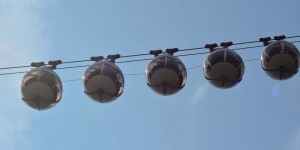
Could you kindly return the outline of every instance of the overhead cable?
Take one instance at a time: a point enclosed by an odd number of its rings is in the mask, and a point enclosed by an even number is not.
[[[18,69],[23,68],[29,68],[33,66],[25,65],[27,66],[22,66],[4,67],[0,68],[0,70]],[[118,63],[122,63],[137,62],[141,61],[152,60],[152,58],[146,58],[142,59],[138,59],[115,62]],[[68,61],[62,62],[62,64],[68,64],[86,62],[92,61],[90,60],[84,59],[86,60],[82,60]],[[194,55],[198,55],[210,53],[211,52],[197,52],[199,53],[184,54],[176,55],[179,57],[189,56]],[[141,56],[145,56],[150,55],[149,53],[145,53],[143,54],[139,54],[127,55],[121,56],[121,58],[125,58]],[[261,45],[259,46],[252,46],[239,48],[231,49],[232,50],[236,51],[246,49],[256,48],[263,47],[265,46]],[[191,51],[205,49],[205,47],[199,47],[201,48],[197,48],[181,49],[177,51],[180,51],[182,52],[187,51]],[[86,67],[90,65],[82,65],[80,66],[73,66],[69,67],[57,68],[58,69],[66,69],[75,68]],[[256,43],[260,41],[250,41],[248,42],[233,43],[233,45],[241,45],[245,44]],[[23,73],[25,72],[11,72],[9,73],[4,73],[0,74],[0,76],[2,75],[6,75]],[[284,39],[300,38],[300,36],[288,36],[290,37],[287,37]],[[296,43],[300,42],[300,41],[294,41],[290,43]],[[45,64],[48,65],[50,64]]]
[[[144,71],[143,73],[127,73],[126,75],[126,73],[123,75],[128,76],[134,76],[145,75]],[[202,65],[196,65],[198,66],[188,67],[187,70],[192,70],[196,69],[201,68],[204,66]],[[79,80],[79,78],[77,79],[65,80],[61,82],[69,82],[82,81],[81,77]],[[260,58],[255,58],[253,59],[247,59],[243,61],[245,62],[250,62],[260,60]]]

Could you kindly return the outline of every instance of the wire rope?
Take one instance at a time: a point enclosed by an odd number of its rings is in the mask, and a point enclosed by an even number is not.
[[[151,60],[154,58],[142,58],[144,59],[139,59],[120,61],[115,62],[118,64],[134,62],[139,62],[144,61]],[[63,67],[55,68],[58,70],[68,69],[77,68],[89,67],[91,65],[76,65],[78,66],[73,66]],[[251,46],[238,48],[230,49],[236,51],[248,49],[264,47],[263,45],[259,45],[257,46]],[[178,57],[182,57],[196,55],[206,54],[210,53],[209,51],[207,52],[200,52],[196,53],[182,54],[176,56]],[[13,67],[6,67],[0,68],[0,70],[16,69],[32,67],[30,66],[17,66]],[[18,74],[25,73],[28,71],[17,71],[19,72],[15,72],[1,73],[0,76]],[[90,60],[75,60],[77,61],[72,61],[62,62],[62,64],[67,64],[83,62],[92,61]],[[195,50],[204,49],[203,46],[202,48],[198,48],[182,49],[179,51],[186,51]],[[135,54],[137,55],[133,55],[121,56],[123,57],[140,56],[149,55],[151,54]],[[253,43],[256,41],[249,41],[251,42],[236,43],[236,45],[237,45]],[[293,36],[289,37],[285,37],[288,38],[296,38],[300,37],[300,36]],[[299,43],[300,41],[293,41],[290,43]],[[47,63],[46,65],[48,65]]]

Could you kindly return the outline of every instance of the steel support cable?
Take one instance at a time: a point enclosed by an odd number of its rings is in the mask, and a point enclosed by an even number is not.
[[[205,47],[202,47],[198,48],[194,48],[182,49],[178,50],[179,52],[184,51],[192,51],[196,50],[207,49]]]
[[[30,66],[22,66],[6,67],[0,68],[0,70],[18,69],[21,68],[29,68],[33,66],[28,65]],[[127,58],[132,57],[143,56],[147,56],[151,54],[147,53],[144,53],[146,54],[142,54],[126,55],[119,57],[122,58]],[[64,64],[69,64],[73,63],[88,62],[92,60],[76,60],[74,61],[66,61],[61,63]],[[200,48],[196,48],[184,49],[178,50],[181,51],[190,51],[195,50],[204,49],[204,47]],[[140,60],[128,60],[130,61],[125,61],[119,62],[117,63],[133,62],[138,61],[142,61]],[[145,60],[150,60],[148,59],[142,59]],[[48,65],[47,63],[46,65]]]
[[[248,42],[244,42],[234,43],[231,45],[237,45],[250,44],[257,43],[261,41],[250,41]]]
[[[21,66],[7,67],[0,68],[0,70],[6,70],[13,69],[28,68],[33,67],[29,65],[27,66]],[[62,62],[62,64],[66,64],[75,63],[83,62],[92,61],[90,60],[75,60],[77,61],[72,61]],[[46,64],[44,65],[48,65],[50,64]]]
[[[27,68],[32,67],[27,65],[28,66],[18,66],[8,67],[4,67],[0,68],[0,70],[16,69],[23,68]],[[151,54],[148,53],[143,53],[145,54],[140,54],[126,55],[119,57],[122,58],[127,58],[141,56],[147,56]],[[69,64],[74,63],[87,62],[92,60],[76,60],[74,61],[70,61],[62,62],[62,64]],[[205,47],[202,47],[198,48],[194,48],[182,49],[178,50],[181,52],[186,51],[192,51],[197,50],[206,49]],[[237,43],[233,43],[233,45],[241,45],[246,44],[257,43],[261,41],[250,41],[248,42],[243,42]],[[284,39],[299,38],[300,36],[289,36]],[[135,59],[134,61],[128,60],[130,61],[123,61],[126,62],[135,62]],[[119,62],[122,63],[124,62]],[[47,63],[46,65],[48,65]]]
[[[81,65],[79,66],[72,66],[68,67],[56,68],[59,70],[75,68],[79,68],[88,67],[91,65]],[[115,63],[122,63],[135,62],[148,60],[152,60],[152,58],[147,58],[149,59],[143,59],[133,60],[117,62]],[[0,76],[6,75],[21,74],[29,72],[27,71],[23,71],[21,72],[16,72],[4,73],[0,74]],[[210,52],[202,52],[200,53],[195,53],[189,54],[178,55],[176,56],[180,57],[195,55],[206,54]],[[251,46],[249,47],[240,48],[232,49],[232,50],[236,51],[241,50],[253,48],[265,47],[263,46]],[[9,69],[21,68],[32,67],[30,66],[19,66],[15,67],[12,67],[0,68],[0,70]],[[81,61],[77,61],[63,62],[64,63],[71,63],[78,62],[91,61],[89,60],[79,60]],[[259,60],[261,59],[257,58],[256,59],[252,59],[244,60],[244,62],[249,62]],[[194,67],[186,68],[189,70],[199,68],[203,66],[196,66]],[[123,74],[126,75],[142,75],[145,73],[135,73],[133,74]],[[76,79],[74,80],[67,80],[62,82],[71,82],[80,80],[82,79]],[[286,38],[296,38],[300,37],[300,36],[293,36],[289,37]],[[199,48],[195,48],[191,49],[185,49],[188,50],[192,50],[201,49]],[[293,41],[290,43],[299,43],[300,41]],[[248,44],[251,42],[244,42],[246,45],[246,43]],[[239,44],[244,44],[242,43],[236,43]],[[252,41],[253,43],[256,41]],[[129,54],[128,56],[130,56]]]
[[[76,61],[70,61],[62,62],[62,64],[67,64],[74,63],[85,62],[92,61],[90,60],[78,60]]]
[[[135,56],[147,56],[151,54],[148,53],[143,53],[145,54],[140,54],[128,55],[122,56],[122,54],[120,58],[137,57]],[[205,49],[205,47],[201,47],[199,48],[194,48],[182,49],[177,50],[179,51],[191,51],[196,50]]]
[[[144,71],[143,73],[127,73],[126,75],[126,73],[123,75],[128,76],[134,76],[145,75]],[[197,65],[199,66],[188,67],[187,70],[192,70],[196,69],[201,68],[204,66],[202,65]],[[255,58],[253,59],[247,59],[243,61],[245,62],[250,62],[260,60],[260,58]],[[65,80],[61,82],[69,82],[82,81],[82,79],[73,79],[71,80]]]
[[[207,54],[211,52],[201,52],[199,53],[193,53],[187,54],[177,55],[177,57],[182,57],[196,55]],[[67,69],[78,68],[88,67],[91,65],[80,65],[78,66],[72,66],[68,67],[56,68],[59,70]],[[154,58],[149,58],[145,59],[139,59],[126,61],[116,62],[117,63],[124,63],[135,62],[148,60],[152,60]],[[265,47],[261,45],[259,46],[252,46],[240,48],[233,49],[231,49],[235,51],[239,50],[250,49],[252,48]],[[10,73],[4,73],[0,74],[0,76],[5,75],[9,75],[16,74],[27,73],[25,72],[12,72]],[[300,41],[294,41],[292,42],[290,43],[296,43],[300,42]]]
[[[294,42],[289,42],[292,43],[299,43],[300,41],[292,41]]]
[[[64,67],[56,68],[56,70],[62,70],[67,69],[78,68],[82,68],[92,66],[90,65],[77,65],[79,66],[74,66]]]
[[[145,54],[140,54],[126,55],[122,56],[122,54],[120,58],[137,57],[135,56],[147,56],[151,54],[148,53],[143,53]],[[191,51],[196,50],[205,49],[205,47],[202,47],[198,48],[194,48],[180,49],[177,51]]]
[[[236,51],[242,50],[256,48],[260,48],[265,46],[261,45],[258,45],[260,46],[252,46],[240,48],[231,49],[231,50]]]
[[[150,55],[149,53],[146,53],[142,54],[137,54],[129,55],[121,56],[121,58],[135,57],[138,56],[146,56]],[[261,42],[257,40],[257,41],[241,42],[237,43],[233,43],[233,45],[239,45],[250,44],[257,43]],[[182,51],[192,51],[196,50],[207,49],[204,47],[198,47],[200,48],[195,48],[181,49],[177,50],[181,52]],[[300,37],[300,36],[288,36],[290,37],[286,37],[285,39],[298,38]]]
[[[233,43],[233,45],[237,45],[250,44],[257,43],[261,42],[257,40],[257,41],[241,42],[237,43]],[[285,39],[299,38],[300,36],[288,36],[290,37],[285,37]]]
[[[151,54],[148,53],[144,53],[142,54],[125,55],[123,57],[122,54],[120,58],[136,57],[139,56],[147,56]],[[191,51],[196,50],[207,49],[204,47],[200,47],[198,48],[194,48],[180,49],[177,51]],[[233,43],[233,45],[237,45],[250,44],[261,42],[257,40],[257,41],[241,42],[237,43]],[[288,36],[290,37],[286,37],[286,39],[295,38],[299,38],[300,36]]]
[[[177,57],[182,57],[196,55],[207,54],[211,52],[200,52],[198,53],[193,53],[187,54],[177,55]],[[230,49],[234,51],[249,49],[255,48],[264,47],[263,45],[258,45],[260,46],[252,46],[240,48]]]
[[[20,74],[27,73],[29,71],[23,71],[21,72],[13,72],[5,73],[1,73],[0,76],[7,75]]]
[[[126,55],[122,56],[122,54],[120,58],[126,58],[131,57],[144,56],[151,55],[148,53],[143,53],[145,54],[140,54]]]
[[[285,39],[298,38],[300,37],[299,35],[298,35],[294,36],[285,37],[287,38]]]
[[[211,53],[209,52],[200,52],[198,53],[193,53],[187,54],[175,55],[178,57],[182,57],[195,55],[199,55]]]
[[[32,67],[30,66],[17,66],[13,67],[6,67],[0,68],[0,70],[14,69],[23,68]]]
[[[136,62],[150,60],[154,59],[152,58],[144,58],[146,59],[141,59],[131,60],[125,61],[115,62],[118,63],[123,63]]]
[[[73,66],[69,67],[57,68],[59,70],[67,69],[78,68],[88,67],[91,65],[82,65],[80,66]],[[29,71],[24,71],[22,72],[16,72],[6,73],[0,74],[1,75],[6,75],[19,74],[26,73]],[[260,58],[255,58],[257,59],[247,59],[243,61],[245,62],[249,62],[257,60],[260,60]],[[129,74],[123,74],[126,75],[141,75],[145,73],[131,73]],[[197,66],[188,68],[186,69],[189,70],[197,68],[202,67],[202,65]],[[183,55],[185,56],[196,55],[200,55],[197,53],[195,54]],[[76,78],[75,80],[77,80]]]
[[[154,58],[147,58],[143,59],[139,59],[131,60],[116,62],[117,63],[122,63],[137,62],[142,61],[151,60]],[[185,54],[177,55],[177,57],[181,57],[195,55],[207,54],[211,52],[198,52],[200,53],[195,53]],[[265,47],[262,45],[258,46],[252,46],[239,48],[231,49],[235,51],[241,50],[254,48]],[[15,67],[10,67],[0,68],[0,70],[15,69],[31,67],[32,66],[17,66]],[[79,66],[72,66],[68,67],[58,68],[56,69],[63,69],[78,68],[87,67],[91,65],[81,65]],[[73,63],[82,62],[91,61],[89,60],[80,60],[76,61],[73,61],[63,62],[63,64]],[[10,72],[8,73],[4,73],[0,74],[0,76],[5,75],[18,74],[23,73],[27,73],[25,72]],[[191,50],[202,49],[204,48],[193,48],[189,49],[181,49],[186,51]],[[291,37],[286,37],[289,38],[295,38],[300,37],[300,36],[295,36]],[[293,41],[290,43],[299,43],[300,41]],[[46,65],[48,65],[47,63]]]

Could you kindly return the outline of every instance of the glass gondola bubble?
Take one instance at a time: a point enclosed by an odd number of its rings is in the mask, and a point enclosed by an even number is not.
[[[216,49],[208,56],[204,62],[203,69],[204,75],[207,80],[213,85],[216,87],[224,89],[233,87],[241,81],[244,73],[245,68],[244,65],[242,58],[236,52],[231,50],[227,48],[219,48],[217,49]]]
[[[297,48],[291,43],[286,41],[280,40],[271,43],[267,46],[261,56],[261,61],[262,69],[265,71],[267,75],[274,79],[279,80],[283,80],[288,79],[292,77],[298,72],[299,64],[299,52]]]
[[[124,77],[122,72],[119,67],[115,64],[113,59],[113,61],[109,60],[100,60],[102,61],[98,61],[88,68],[85,72],[83,76],[83,82],[85,91],[84,92],[92,99],[96,101],[101,103],[105,103],[110,102],[118,98],[123,93],[124,85]]]
[[[181,90],[184,86],[187,78],[187,74],[186,69],[182,61],[176,57],[171,54],[167,53],[164,53],[164,54],[156,56],[148,65],[146,69],[146,75],[147,85],[154,91],[159,94],[164,95],[171,95],[176,93]]]
[[[21,85],[21,89],[22,97],[23,101],[31,107],[35,109],[42,110],[48,109],[52,107],[60,101],[62,97],[62,83],[58,75],[51,69],[47,67],[37,67],[26,73],[22,80]]]

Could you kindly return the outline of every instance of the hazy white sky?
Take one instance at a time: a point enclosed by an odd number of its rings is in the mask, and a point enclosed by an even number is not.
[[[175,95],[166,97],[158,95],[150,90],[147,86],[143,75],[131,76],[125,76],[125,89],[123,95],[114,102],[107,104],[99,104],[89,99],[83,92],[83,87],[81,81],[69,82],[64,82],[63,98],[59,104],[53,108],[45,111],[37,111],[30,108],[21,100],[20,83],[23,75],[0,76],[1,85],[0,104],[0,149],[10,150],[23,149],[33,150],[46,149],[96,149],[115,150],[119,149],[168,150],[196,149],[213,150],[300,150],[300,125],[299,74],[290,80],[282,81],[276,81],[268,77],[262,70],[259,61],[245,62],[246,69],[243,81],[236,87],[226,90],[215,89],[203,77],[202,68],[188,69],[188,78],[185,88]],[[91,56],[104,55],[119,53],[123,55],[145,53],[153,49],[163,49],[175,47],[182,48],[201,47],[208,43],[218,43],[230,40],[234,42],[252,41],[265,36],[285,35],[289,36],[300,35],[299,30],[300,23],[298,10],[300,5],[300,1],[295,0],[277,1],[240,1],[236,0],[220,1],[205,0],[201,1],[162,0],[142,1],[135,0],[125,1],[118,0],[88,1],[67,0],[63,1],[45,0],[0,0],[0,49],[1,67],[27,65],[34,61],[45,61],[59,59],[65,61],[87,59]],[[148,62],[119,64],[124,74],[143,73]],[[63,81],[75,79],[80,79],[86,68],[73,69],[57,71]],[[196,55],[198,56],[181,57],[187,68],[202,65],[207,55]],[[244,59],[259,58],[263,49],[256,48],[238,52]],[[13,71],[27,71],[22,69]]]

